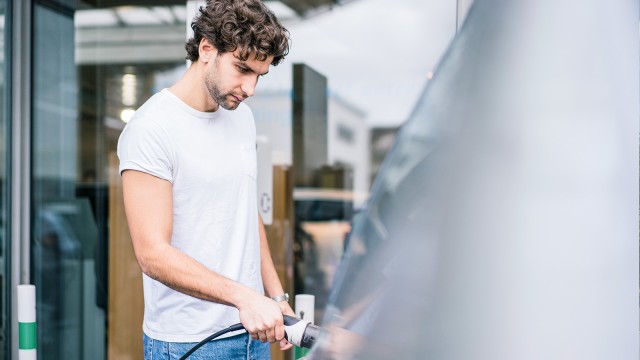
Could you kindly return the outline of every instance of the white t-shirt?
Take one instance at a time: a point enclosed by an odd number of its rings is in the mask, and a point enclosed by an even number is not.
[[[129,169],[141,171],[171,182],[173,195],[173,229],[171,244],[213,271],[249,287],[260,293],[264,293],[260,269],[260,245],[258,229],[258,211],[256,195],[256,147],[255,126],[251,110],[243,103],[234,112],[220,108],[212,113],[198,111],[189,106],[168,90],[164,89],[152,97],[136,112],[121,134],[118,145],[121,172]],[[239,311],[233,307],[198,299],[174,290],[143,274],[145,308],[143,330],[151,338],[171,342],[197,342],[217,331],[239,322]]]

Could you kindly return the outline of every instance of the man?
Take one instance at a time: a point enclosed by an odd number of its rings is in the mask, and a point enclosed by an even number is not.
[[[195,36],[186,43],[187,57],[193,63],[177,83],[153,96],[137,111],[124,130],[118,144],[125,208],[135,253],[143,272],[145,309],[143,326],[145,359],[177,359],[203,338],[240,321],[249,333],[231,333],[200,348],[191,358],[269,358],[269,343],[279,341],[282,350],[292,347],[284,338],[282,314],[293,315],[273,265],[262,222],[258,215],[256,193],[256,136],[252,113],[242,101],[252,95],[259,78],[267,73],[270,65],[277,65],[288,52],[288,32],[259,0],[215,0],[202,7],[192,24]]]

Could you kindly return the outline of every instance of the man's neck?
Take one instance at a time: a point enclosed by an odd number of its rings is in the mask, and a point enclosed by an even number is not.
[[[202,65],[194,62],[180,80],[170,87],[169,90],[188,105],[197,110],[203,112],[214,112],[218,110],[219,106],[211,97],[208,92],[204,83],[204,69]]]

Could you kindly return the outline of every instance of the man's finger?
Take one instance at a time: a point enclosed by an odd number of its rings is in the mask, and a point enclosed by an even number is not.
[[[276,341],[279,341],[284,338],[284,326],[276,326],[276,327],[274,330],[274,337]]]
[[[263,343],[267,341],[267,339],[266,332],[262,331],[260,331],[259,333],[258,331],[258,336],[260,341]]]
[[[281,339],[283,340],[280,340],[280,349],[283,350],[287,350],[293,347],[294,346],[285,339]]]
[[[276,341],[275,332],[275,330],[273,329],[268,329],[266,332],[267,339],[269,343],[272,343]]]

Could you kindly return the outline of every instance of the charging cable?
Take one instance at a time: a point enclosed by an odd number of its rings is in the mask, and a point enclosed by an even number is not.
[[[287,315],[283,315],[283,319],[285,331],[285,337],[287,341],[296,346],[310,349],[313,345],[318,337],[320,331],[319,327],[303,320]],[[224,334],[245,329],[240,322],[217,332],[204,339],[193,347],[179,359],[181,360],[185,360],[198,349],[205,344]]]

